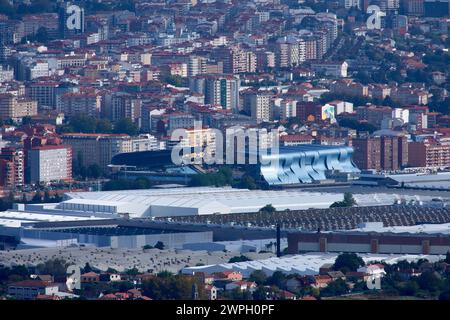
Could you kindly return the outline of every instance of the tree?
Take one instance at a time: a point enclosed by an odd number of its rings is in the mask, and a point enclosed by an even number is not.
[[[253,293],[253,299],[256,300],[267,300],[268,293],[268,289],[262,286],[258,286],[254,292]]]
[[[167,76],[163,78],[163,81],[176,87],[183,87],[184,85],[184,81],[182,77],[178,75],[167,75]]]
[[[337,271],[341,271],[345,273],[349,271],[357,271],[358,268],[365,265],[363,259],[356,254],[354,253],[344,253],[339,255],[336,259],[334,264],[333,269]]]
[[[72,117],[71,117],[69,121],[70,125],[73,129],[75,132],[86,133],[94,133],[96,129],[96,119],[87,115],[83,114],[77,114]]]
[[[173,276],[173,273],[169,271],[165,270],[163,271],[162,271],[158,273],[157,274],[158,277],[164,278],[168,278]]]
[[[47,189],[44,193],[43,203],[44,201],[44,203],[48,203],[52,201],[50,194],[48,190]]]
[[[14,8],[8,0],[0,0],[0,11],[1,13],[9,16],[14,14],[15,13],[15,9]]]
[[[32,197],[31,202],[32,203],[42,203],[42,196],[40,192],[36,192],[34,196]]]
[[[192,300],[192,288],[196,283],[198,290],[200,300],[201,299],[205,298],[205,292],[203,286],[200,285],[195,278],[191,277],[187,277],[183,275],[175,275],[168,277],[156,277],[150,280],[147,280],[142,283],[142,288],[143,294],[150,297],[155,300]]]
[[[133,276],[135,276],[139,274],[139,270],[135,267],[134,267],[130,269],[127,269],[125,272],[125,274]]]
[[[426,290],[433,293],[439,291],[442,286],[442,282],[440,278],[435,271],[427,271],[425,272],[424,272],[419,276],[417,280],[419,285],[422,290]]]
[[[261,270],[255,270],[255,271],[251,273],[248,280],[251,281],[255,282],[258,286],[260,286],[266,283],[267,279],[267,275]]]
[[[348,192],[344,193],[344,198],[343,202],[347,205],[345,206],[351,207],[356,205],[356,201],[353,196],[352,194],[353,193]]]
[[[148,179],[144,177],[138,177],[140,178],[136,178],[134,182],[136,190],[137,189],[147,189],[151,187],[152,185],[152,184],[149,179]]]
[[[445,262],[450,264],[450,251],[447,251],[446,255]]]
[[[450,300],[450,290],[447,290],[443,292],[439,295],[439,300]]]
[[[399,107],[398,103],[395,102],[390,96],[386,96],[382,102],[382,105],[387,106],[394,108]]]
[[[400,289],[399,291],[401,295],[410,296],[415,296],[419,290],[419,286],[417,282],[415,281],[407,281],[404,286],[399,288]]]
[[[112,125],[110,121],[106,119],[101,119],[96,122],[96,130],[95,128],[96,133],[104,133],[106,134],[111,133],[113,129]]]
[[[22,125],[27,125],[31,124],[32,118],[29,116],[24,116],[22,119]]]
[[[98,164],[94,163],[96,164],[91,164],[86,170],[86,175],[91,178],[97,179],[101,176],[103,175],[103,171],[101,167]]]
[[[5,211],[12,208],[12,203],[10,199],[4,198],[0,198],[0,211]]]
[[[68,264],[65,260],[57,258],[55,259],[49,260],[44,263],[39,264],[36,268],[38,270],[39,274],[49,274],[55,276],[53,277],[61,276],[65,276],[67,271]]]
[[[230,258],[231,259],[227,262],[230,263],[243,262],[247,261],[251,261],[251,259],[243,255],[239,256],[237,256]]]
[[[227,167],[222,167],[215,173],[197,174],[192,177],[190,183],[191,186],[209,186],[213,185],[217,187],[228,185],[231,185],[233,180],[232,173],[231,169]]]
[[[266,282],[268,285],[275,286],[281,289],[284,289],[285,287],[286,279],[287,281],[286,276],[283,272],[279,271],[275,271],[267,280]]]
[[[241,180],[239,186],[241,188],[243,188],[253,190],[257,189],[258,187],[254,178],[248,175],[245,175]]]
[[[348,193],[344,193],[344,200],[335,202],[329,206],[331,207],[329,208],[340,207],[352,207],[356,205],[356,202],[352,194],[347,192]]]
[[[34,37],[35,40],[40,43],[44,43],[44,44],[48,42],[49,40],[49,35],[47,29],[44,27],[40,27],[37,31]]]
[[[151,182],[145,177],[141,177],[134,180],[127,180],[123,179],[115,180],[111,180],[107,182],[103,185],[103,191],[120,190],[146,189],[152,186]]]
[[[84,273],[92,272],[93,270],[89,263],[87,261],[82,271]]]
[[[163,242],[159,241],[155,244],[154,248],[161,250],[164,250],[165,246]]]
[[[106,271],[106,273],[117,274],[118,272],[116,269],[109,267],[108,268]]]
[[[138,134],[138,129],[136,125],[128,118],[124,118],[120,120],[114,125],[114,129],[113,132],[117,134],[127,134],[131,136],[134,136]]]
[[[320,294],[322,295],[320,296],[339,296],[345,294],[349,292],[349,288],[344,279],[338,279],[334,281],[330,283],[329,283],[327,287],[321,290]]]
[[[271,214],[276,212],[275,206],[274,208],[272,205],[273,204],[267,204],[267,205],[263,207],[258,211],[262,213],[267,213]]]

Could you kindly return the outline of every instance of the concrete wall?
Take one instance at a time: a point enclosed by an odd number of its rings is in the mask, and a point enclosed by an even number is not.
[[[23,230],[22,235],[32,239],[51,240],[78,239],[78,243],[92,245],[98,247],[127,248],[141,248],[146,245],[155,245],[158,241],[162,241],[166,248],[182,248],[184,243],[194,243],[213,242],[213,232],[209,231],[201,232],[175,232],[162,234],[133,235],[113,236],[76,233],[71,233],[53,232],[41,230]]]

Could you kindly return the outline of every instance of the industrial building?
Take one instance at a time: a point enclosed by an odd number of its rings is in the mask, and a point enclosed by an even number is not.
[[[349,231],[316,232],[296,232],[288,234],[288,252],[291,254],[296,254],[300,252],[347,252],[383,254],[445,254],[450,251],[450,224],[406,226],[399,226],[384,228],[382,223],[372,223],[365,227]]]
[[[162,188],[131,190],[88,192],[70,192],[65,194],[62,202],[56,203],[27,205],[20,210],[42,211],[57,215],[79,215],[112,218],[122,217],[137,218],[147,218],[233,214],[242,213],[255,213],[270,203],[278,211],[298,211],[316,209],[328,209],[334,202],[343,200],[343,193],[336,192],[302,191],[294,189],[280,190],[259,190],[239,189],[228,187],[179,187],[177,188]],[[432,196],[399,195],[394,193],[372,193],[365,194],[353,193],[354,198],[358,207],[389,206],[395,203],[423,202],[432,201]]]
[[[54,210],[69,212],[99,213],[121,215],[127,215],[132,218],[149,217],[168,217],[198,215],[258,212],[263,207],[270,204],[279,211],[288,210],[305,210],[313,208],[328,208],[332,203],[343,200],[343,193],[309,192],[294,190],[258,190],[238,189],[227,187],[218,188],[212,187],[194,187],[190,188],[176,188],[93,192],[74,192],[65,194],[65,200],[58,204],[54,205]],[[399,196],[395,194],[378,193],[376,194],[353,194],[358,206],[370,206],[391,205],[395,202],[401,200],[409,201],[414,200],[431,200],[431,197]]]
[[[164,248],[169,249],[175,248],[180,249],[187,243],[193,243],[212,242],[213,238],[211,231],[200,232],[182,231],[174,229],[154,229],[142,223],[128,223],[124,221],[111,221],[107,220],[97,224],[80,225],[76,223],[67,223],[44,226],[37,224],[30,228],[25,228],[21,230],[22,242],[21,248],[30,248],[36,243],[38,247],[43,245],[42,240],[45,240],[49,246],[58,246],[60,243],[65,246],[72,244],[88,246],[117,248],[138,249],[147,245],[152,246],[159,242],[164,243]]]
[[[275,271],[280,271],[286,274],[311,275],[319,274],[319,269],[326,264],[333,264],[338,256],[338,253],[310,253],[306,254],[300,254],[278,258],[275,257],[267,259],[234,263],[229,263],[191,267],[187,267],[181,270],[183,274],[193,274],[197,272],[214,273],[218,272],[231,271],[240,272],[244,278],[248,278],[254,271],[259,270],[263,271],[267,276],[271,276]],[[419,255],[363,254],[359,254],[366,263],[376,261],[381,261],[391,265],[401,260],[416,261],[419,259],[426,259],[431,262],[439,260],[439,256]]]
[[[433,173],[419,172],[395,174],[391,173],[378,173],[373,170],[362,171],[358,179],[354,184],[370,186],[384,186],[399,187],[409,189],[416,189],[435,190],[450,191],[450,172],[446,171]]]
[[[0,212],[0,235],[7,237],[13,242],[18,242],[17,249],[52,247],[83,246],[135,249],[148,245],[153,246],[159,241],[163,242],[165,248],[181,248],[188,243],[209,243],[213,241],[213,232],[206,230],[197,231],[186,226],[182,228],[174,226],[134,220],[120,219],[106,219],[99,217],[90,217],[50,214],[42,212]]]

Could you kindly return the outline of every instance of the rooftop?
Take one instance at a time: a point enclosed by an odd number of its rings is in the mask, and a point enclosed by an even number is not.
[[[269,259],[232,263],[228,263],[194,267],[189,267],[182,269],[182,273],[187,274],[192,274],[195,272],[205,272],[210,273],[228,271],[237,271],[242,273],[244,277],[248,277],[254,270],[261,270],[268,275],[272,274],[276,271],[281,271],[288,274],[311,275],[315,275],[319,274],[319,269],[325,264],[329,263],[333,264],[338,255],[333,253],[307,253],[309,254],[296,255],[279,258],[274,257]],[[432,262],[439,260],[440,256],[422,255],[393,255],[371,254],[359,254],[366,263],[373,261],[382,261],[388,264],[393,264],[401,260],[416,261],[419,259],[427,259]]]

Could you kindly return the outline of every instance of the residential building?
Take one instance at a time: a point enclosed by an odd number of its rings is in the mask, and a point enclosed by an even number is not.
[[[95,283],[100,282],[100,275],[94,272],[86,272],[88,273],[81,274],[81,283]]]
[[[26,280],[13,283],[8,286],[8,294],[18,300],[26,300],[35,299],[39,295],[44,295],[51,296],[56,294],[60,291],[57,284],[39,280]]]
[[[314,63],[311,65],[313,70],[317,73],[324,73],[325,75],[339,78],[342,77],[346,77],[348,76],[347,69],[348,71],[348,66],[347,62],[343,61],[345,62],[324,62]]]
[[[79,92],[75,93],[66,93],[61,96],[60,106],[58,111],[63,112],[65,116],[70,117],[75,115],[80,114],[86,115],[92,117],[99,117],[101,110],[101,96],[93,92]]]
[[[352,145],[355,150],[354,157],[353,159],[358,168],[363,169],[388,170],[398,170],[407,165],[409,155],[407,138],[400,134],[396,135],[392,134],[382,134],[366,137],[352,139]]]
[[[408,144],[409,152],[409,165],[413,167],[446,167],[450,166],[450,144],[445,144],[440,142],[433,139],[426,139],[425,141],[419,142],[411,142]]]
[[[73,157],[84,166],[87,167],[93,164],[99,165],[103,170],[107,170],[113,156],[120,153],[132,152],[132,141],[131,137],[125,134],[92,134],[75,133],[71,134],[65,134],[61,136],[64,142],[72,147]]]
[[[231,75],[222,74],[222,75],[216,74],[218,75],[210,75],[198,76],[192,79],[190,86],[191,90],[196,93],[204,94],[205,98],[205,103],[213,105],[220,106],[224,109],[236,111],[239,110],[240,103],[239,102],[239,93],[240,81],[238,77]]]
[[[1,149],[0,160],[0,186],[10,189],[23,185],[25,181],[24,166],[24,154],[23,150],[12,147],[6,147]]]
[[[46,145],[42,146],[34,147],[26,152],[28,153],[27,157],[28,161],[27,165],[29,169],[29,183],[35,183],[57,181],[72,181],[72,148],[67,145]]]
[[[283,99],[280,103],[280,119],[283,120],[287,120],[290,118],[296,117],[297,106],[297,102],[296,100],[288,99]]]
[[[29,116],[33,116],[37,115],[38,111],[37,102],[28,98],[18,97],[10,93],[0,94],[0,118],[4,120],[9,119],[21,120],[24,117]]]
[[[249,100],[251,115],[252,118],[255,119],[258,123],[263,122],[267,122],[271,121],[273,117],[271,105],[271,95],[264,93],[254,93],[249,96]]]

